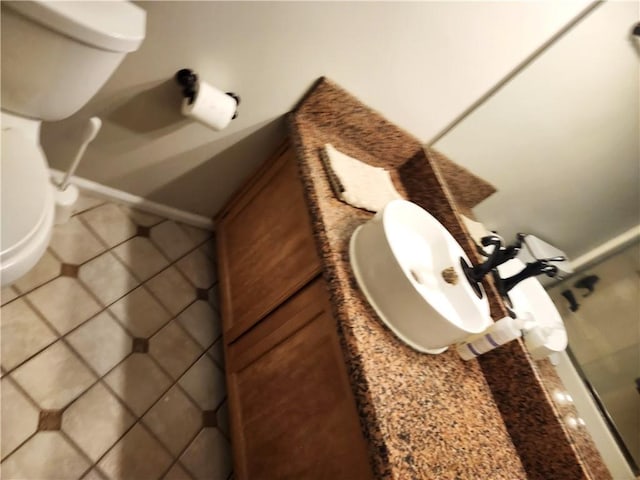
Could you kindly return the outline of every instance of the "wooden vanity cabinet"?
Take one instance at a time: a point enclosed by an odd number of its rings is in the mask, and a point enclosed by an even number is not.
[[[310,219],[306,208],[302,184],[298,177],[297,164],[293,150],[289,148],[281,148],[233,199],[217,219],[217,236],[223,318],[223,329],[227,343],[233,341],[313,278],[321,272],[321,264],[315,246]]]
[[[321,264],[317,253],[294,153],[285,148],[280,150],[232,200],[219,218],[217,232],[227,381],[235,478],[240,480],[303,479],[359,480],[373,478],[367,452],[333,316],[327,286],[321,275]]]
[[[339,479],[350,480],[372,478],[353,398],[337,336],[324,280],[320,277],[311,284],[300,291],[235,343],[227,347],[227,379],[232,431],[235,473],[238,479]]]

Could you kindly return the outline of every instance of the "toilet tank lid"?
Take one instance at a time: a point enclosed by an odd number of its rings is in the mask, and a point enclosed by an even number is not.
[[[146,17],[146,11],[126,0],[79,1],[51,1],[34,0],[30,1],[2,1],[3,5],[8,6],[17,12],[51,29],[98,48],[119,52],[129,52],[137,50],[145,37]]]

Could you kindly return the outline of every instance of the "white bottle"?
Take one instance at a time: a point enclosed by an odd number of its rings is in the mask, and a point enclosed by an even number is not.
[[[470,360],[484,353],[494,349],[517,338],[521,337],[524,324],[524,320],[517,318],[512,318],[507,316],[497,321],[482,333],[478,335],[471,337],[467,341],[460,344],[456,347],[457,351],[463,360]]]

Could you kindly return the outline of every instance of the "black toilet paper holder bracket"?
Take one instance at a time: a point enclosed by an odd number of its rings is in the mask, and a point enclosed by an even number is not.
[[[193,70],[186,68],[178,70],[174,77],[176,81],[182,88],[183,97],[188,99],[188,103],[190,104],[194,102],[196,96],[198,85],[198,75]],[[237,106],[240,104],[240,96],[232,92],[224,92],[235,100]],[[238,114],[237,109],[232,118],[235,119]]]

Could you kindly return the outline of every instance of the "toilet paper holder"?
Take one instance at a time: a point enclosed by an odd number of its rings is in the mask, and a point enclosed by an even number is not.
[[[183,97],[187,99],[189,104],[193,103],[196,95],[198,82],[198,76],[193,70],[186,68],[178,70],[174,77],[176,81],[182,88]],[[240,96],[232,92],[224,92],[236,101],[236,105],[240,105]],[[233,119],[238,117],[237,109],[232,118]]]

